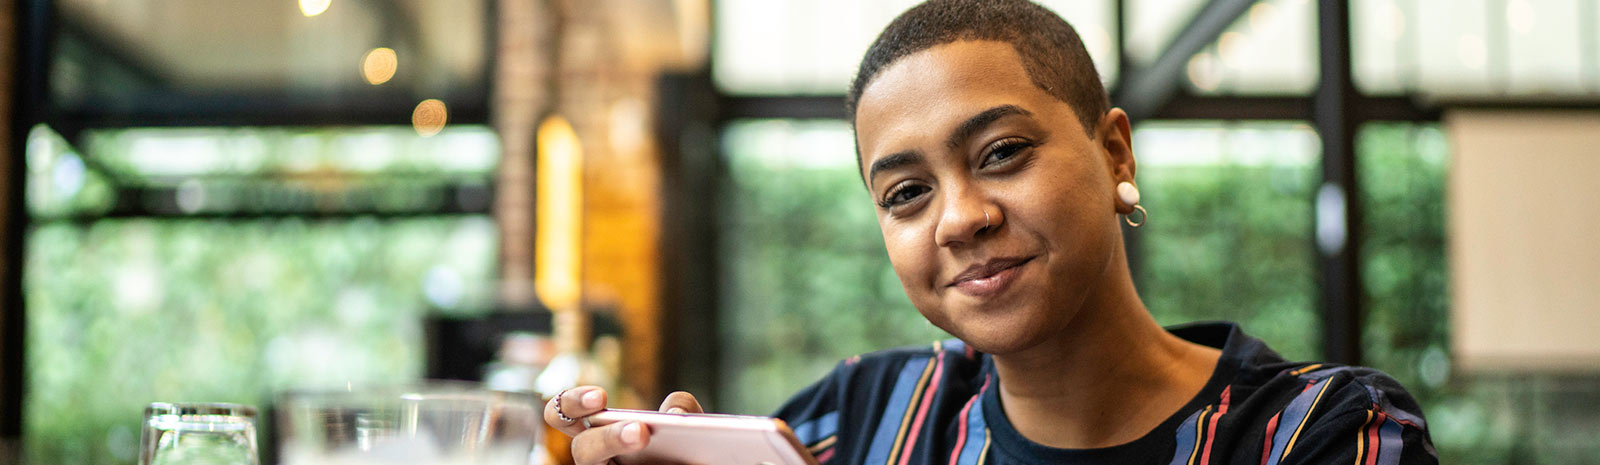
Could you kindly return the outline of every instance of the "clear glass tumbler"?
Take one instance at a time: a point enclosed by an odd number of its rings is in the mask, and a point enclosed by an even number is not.
[[[277,430],[281,440],[280,457],[285,465],[380,464],[462,464],[527,465],[542,432],[541,405],[533,394],[490,391],[472,383],[430,382],[415,386],[352,389],[329,391],[296,391],[280,396]]]
[[[146,408],[141,441],[140,465],[214,464],[219,465],[257,465],[258,461],[255,420],[257,414],[255,408],[247,405],[216,403],[152,403]]]

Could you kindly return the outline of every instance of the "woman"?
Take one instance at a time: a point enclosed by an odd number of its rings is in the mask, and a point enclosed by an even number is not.
[[[1260,342],[1226,322],[1162,329],[1143,306],[1130,278],[1119,222],[1142,223],[1128,117],[1109,103],[1088,54],[1072,27],[1048,10],[1023,0],[934,0],[911,9],[893,21],[869,49],[849,94],[862,177],[874,203],[889,258],[911,301],[929,321],[958,338],[919,349],[896,349],[847,360],[822,380],[799,393],[776,414],[791,424],[819,461],[825,464],[1137,463],[1437,463],[1419,407],[1397,382],[1367,368],[1287,362]],[[604,407],[605,393],[584,386],[564,393],[546,407],[546,421],[574,437],[574,456],[580,465],[603,463],[648,444],[648,428],[631,422],[586,429],[574,420]],[[675,392],[661,405],[664,411],[701,411],[691,394]]]

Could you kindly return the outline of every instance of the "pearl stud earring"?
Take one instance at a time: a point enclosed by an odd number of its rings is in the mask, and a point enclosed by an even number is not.
[[[1117,192],[1120,199],[1125,204],[1131,206],[1140,218],[1136,223],[1132,218],[1133,213],[1126,215],[1125,220],[1129,226],[1137,228],[1143,225],[1147,219],[1147,211],[1139,204],[1140,200],[1140,194],[1137,188],[1130,182],[1124,181],[1117,184]]]

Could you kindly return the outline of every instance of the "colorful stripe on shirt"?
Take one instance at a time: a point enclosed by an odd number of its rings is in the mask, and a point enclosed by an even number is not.
[[[1274,416],[1270,422],[1266,442],[1270,443],[1269,451],[1264,460],[1264,465],[1277,465],[1293,448],[1301,432],[1329,385],[1327,378],[1307,385],[1289,404],[1285,410]]]
[[[910,424],[909,434],[905,437],[904,449],[899,454],[898,465],[907,465],[915,447],[918,437],[931,405],[935,394],[939,387],[944,370],[944,360],[941,343],[935,341],[934,346],[935,359],[933,365],[931,378],[918,388],[923,390],[920,394],[920,404],[914,398],[913,403],[918,405],[914,420]]]
[[[943,374],[942,343],[935,343],[933,356],[908,361],[899,374],[876,431],[865,464],[905,465],[915,447],[915,442],[932,400],[940,385],[939,380]]]
[[[1231,398],[1231,386],[1227,386],[1219,397],[1219,403],[1207,406],[1188,417],[1179,427],[1176,439],[1177,443],[1171,465],[1207,465],[1215,439],[1217,426],[1221,416],[1227,412]]]
[[[1211,407],[1207,406],[1202,410],[1194,412],[1181,423],[1176,434],[1177,444],[1175,448],[1173,460],[1169,464],[1176,465],[1193,464],[1200,442],[1201,426],[1204,422],[1206,414],[1210,412]]]
[[[1385,412],[1375,407],[1367,411],[1367,420],[1358,431],[1355,465],[1394,465],[1398,463],[1403,450],[1403,443],[1401,439],[1401,424]]]
[[[950,465],[979,465],[986,456],[990,443],[990,438],[983,412],[983,404],[980,400],[992,383],[993,378],[992,374],[986,377],[983,385],[976,394],[969,399],[958,415],[958,431],[956,443],[953,449]]]
[[[835,410],[795,427],[793,431],[798,439],[807,446],[808,450],[819,462],[823,462],[832,457],[832,447],[837,441],[838,420],[839,414]]]

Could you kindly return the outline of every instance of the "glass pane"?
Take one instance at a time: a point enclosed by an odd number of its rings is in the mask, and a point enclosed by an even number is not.
[[[1417,30],[1411,22],[1414,15],[1414,0],[1355,0],[1351,5],[1350,12],[1352,27],[1352,67],[1353,77],[1358,88],[1369,94],[1393,94],[1402,92],[1414,80],[1417,73],[1418,58],[1414,56]]]
[[[496,228],[488,216],[392,220],[364,219],[318,221],[101,220],[88,225],[51,222],[37,225],[27,236],[24,291],[28,303],[25,446],[30,463],[135,463],[142,406],[151,401],[226,401],[268,406],[275,391],[294,387],[396,382],[415,379],[422,373],[422,317],[430,311],[465,312],[486,297],[469,285],[492,280],[497,247]]]
[[[854,0],[727,0],[715,2],[715,43],[713,47],[713,75],[720,88],[733,94],[842,94],[846,92],[862,57],[879,32],[897,15],[919,2],[915,0],[858,1]],[[1061,15],[1078,30],[1097,65],[1103,81],[1112,83],[1118,72],[1113,40],[1116,30],[1111,2],[1107,0],[1088,1],[1047,0],[1038,2]]]
[[[1126,2],[1125,15],[1127,33],[1124,40],[1128,58],[1132,64],[1143,66],[1153,63],[1165,49],[1206,3],[1206,0],[1122,0]]]
[[[791,393],[812,382],[846,357],[884,348],[930,342],[949,337],[929,323],[911,305],[887,259],[873,207],[856,170],[852,132],[844,121],[763,120],[734,122],[723,135],[728,168],[721,242],[722,288],[720,334],[723,359],[720,406],[727,411],[766,414],[776,409]]]
[[[1316,86],[1318,67],[1315,2],[1308,0],[1261,0],[1252,5],[1244,15],[1219,36],[1218,41],[1192,57],[1187,67],[1188,83],[1196,94],[1307,94]]]
[[[1142,204],[1149,210],[1149,223],[1133,233],[1135,277],[1146,305],[1162,325],[1208,320],[1232,320],[1292,361],[1319,357],[1320,320],[1317,316],[1311,202],[1319,176],[1320,142],[1312,128],[1300,123],[1248,122],[1152,122],[1139,125],[1133,134]]]
[[[1600,48],[1596,48],[1595,31],[1600,31],[1600,6],[1592,0],[1358,0],[1352,4],[1353,56],[1357,86],[1368,94],[1400,94],[1406,91],[1457,96],[1512,95],[1567,95],[1593,93],[1600,84],[1595,67],[1600,64]]]
[[[1581,56],[1580,37],[1580,25],[1595,29],[1595,23],[1583,21],[1580,13],[1579,1],[1592,2],[1594,0],[1507,0],[1495,9],[1503,8],[1506,34],[1505,48],[1505,78],[1508,92],[1518,94],[1575,93],[1585,91],[1585,86],[1581,78],[1583,60]]]
[[[1366,218],[1362,269],[1368,304],[1363,339],[1367,364],[1389,373],[1406,385],[1424,407],[1442,463],[1483,464],[1516,463],[1583,463],[1600,454],[1600,440],[1590,432],[1600,429],[1600,384],[1593,373],[1564,375],[1542,374],[1471,375],[1453,373],[1450,348],[1450,304],[1446,226],[1448,176],[1451,151],[1439,126],[1391,123],[1367,125],[1358,134],[1358,166]]]

